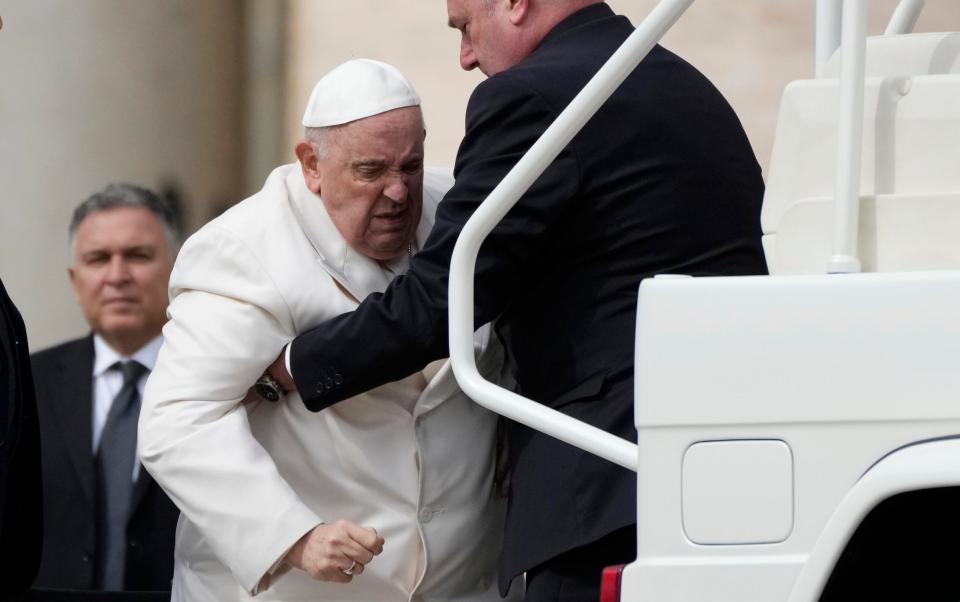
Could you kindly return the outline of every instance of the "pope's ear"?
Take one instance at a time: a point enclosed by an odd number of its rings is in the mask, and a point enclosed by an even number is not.
[[[316,152],[314,145],[307,141],[302,141],[295,146],[295,153],[299,161],[305,182],[309,190],[316,194],[320,194],[320,171],[319,158]]]

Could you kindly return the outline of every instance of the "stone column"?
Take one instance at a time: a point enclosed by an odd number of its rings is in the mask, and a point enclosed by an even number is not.
[[[39,348],[88,331],[65,275],[69,257],[66,232],[72,209],[89,194],[113,181],[126,181],[181,194],[187,230],[207,220],[215,210],[238,200],[242,185],[241,86],[242,17],[239,3],[229,0],[134,2],[124,0],[34,0],[0,4],[3,22],[0,39],[0,275],[24,315],[32,348]]]

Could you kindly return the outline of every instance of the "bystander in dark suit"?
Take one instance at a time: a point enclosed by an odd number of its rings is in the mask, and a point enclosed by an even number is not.
[[[637,440],[633,419],[633,350],[637,291],[641,280],[662,272],[700,276],[765,274],[759,217],[763,186],[761,173],[740,122],[724,98],[701,73],[672,53],[657,45],[485,240],[476,264],[475,315],[478,325],[493,320],[515,365],[521,394],[624,438]],[[455,184],[440,204],[433,233],[405,276],[395,279],[382,295],[371,295],[355,311],[321,324],[294,340],[289,349],[293,379],[306,405],[315,411],[412,372],[447,353],[447,288],[450,259],[459,232],[471,214],[635,28],[604,3],[588,0],[448,0],[450,25],[461,31],[461,67],[481,69],[488,77],[472,94],[466,113],[466,132],[455,163]],[[502,591],[516,575],[527,572],[527,600],[596,599],[602,566],[635,558],[636,480],[633,473],[525,427],[511,423],[508,429],[512,486],[500,572]],[[271,369],[285,381],[279,360]]]
[[[0,597],[20,593],[27,589],[33,581],[39,563],[42,529],[39,437],[30,362],[25,328],[21,317],[0,280]]]
[[[69,232],[75,258],[68,271],[74,291],[93,333],[32,355],[41,430],[45,524],[44,549],[36,586],[44,589],[168,591],[171,586],[175,529],[179,511],[136,459],[136,433],[140,397],[162,341],[161,329],[166,320],[167,286],[175,252],[175,223],[168,207],[149,191],[131,185],[112,185],[87,199],[75,211]]]

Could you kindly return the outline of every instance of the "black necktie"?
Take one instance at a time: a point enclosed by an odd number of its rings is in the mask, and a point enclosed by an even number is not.
[[[135,360],[115,364],[112,368],[121,370],[123,374],[123,386],[112,402],[101,436],[97,455],[99,510],[99,536],[98,540],[100,576],[100,587],[107,590],[122,590],[124,586],[126,539],[126,528],[133,487],[132,477],[136,453],[137,427],[140,405],[140,398],[137,388],[137,382],[147,369]]]

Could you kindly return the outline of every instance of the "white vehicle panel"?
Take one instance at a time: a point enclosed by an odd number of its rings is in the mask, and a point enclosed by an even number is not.
[[[625,571],[623,600],[666,599],[689,600],[786,600],[802,566],[838,505],[878,459],[912,442],[960,433],[960,370],[955,369],[960,355],[960,272],[917,272],[898,274],[680,279],[654,279],[641,285],[637,339],[636,420],[639,433],[638,560]],[[751,545],[697,545],[683,531],[682,460],[690,447],[702,442],[774,440],[783,440],[793,454],[794,528],[783,542]]]

